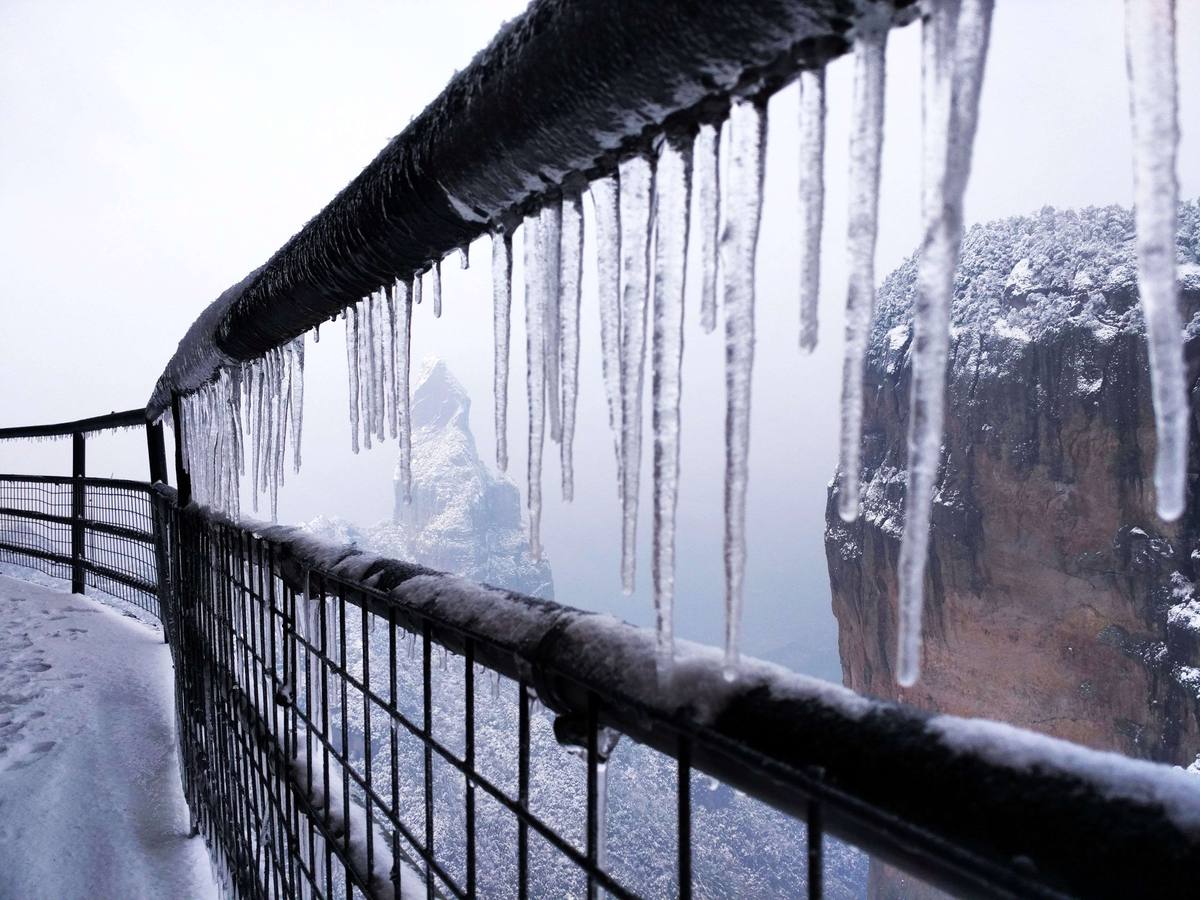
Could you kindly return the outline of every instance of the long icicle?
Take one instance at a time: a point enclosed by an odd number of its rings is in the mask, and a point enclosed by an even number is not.
[[[618,469],[618,497],[622,491],[620,480],[621,447],[620,443],[621,389],[622,366],[620,337],[621,331],[620,259],[621,247],[619,192],[619,176],[614,174],[595,180],[589,187],[595,214],[597,250],[597,291],[599,314],[602,372],[608,408],[609,425],[614,437],[614,446]]]
[[[579,194],[571,194],[563,198],[561,215],[560,290],[559,305],[561,346],[562,410],[561,443],[562,496],[565,501],[573,501],[573,447],[578,391],[579,359],[579,323],[583,242],[583,222],[582,199]]]
[[[297,474],[300,470],[302,459],[301,446],[303,419],[304,389],[305,335],[301,334],[295,340],[292,345],[295,356],[295,373],[293,391],[293,469]]]
[[[496,232],[492,237],[493,323],[494,327],[494,406],[497,466],[501,472],[507,471],[508,463],[507,436],[507,417],[511,316],[512,238],[509,232]]]
[[[359,405],[358,362],[358,310],[357,304],[350,306],[345,316],[346,332],[346,346],[348,373],[349,405],[349,417],[351,433],[351,449],[356,455],[359,451]],[[258,448],[255,444],[255,474],[258,467]]]
[[[917,273],[908,446],[908,483],[905,501],[905,522],[899,557],[899,611],[897,681],[902,686],[913,686],[920,674],[921,622],[932,507],[944,431],[944,399],[953,282],[963,231],[962,200],[968,178],[993,0],[933,0],[924,16],[922,38],[923,150],[922,196],[924,231]]]
[[[726,340],[726,446],[724,547],[726,620],[725,678],[735,679],[739,658],[746,552],[745,521],[750,429],[751,380],[754,352],[755,263],[762,204],[767,118],[762,102],[745,98],[734,103],[728,120],[731,131],[725,226],[721,242]]]
[[[373,446],[375,429],[374,381],[373,374],[374,340],[371,298],[360,301],[359,368],[360,404],[362,419],[362,435],[363,447],[369,450]]]
[[[435,318],[440,318],[442,313],[442,291],[441,268],[441,261],[439,260],[434,263],[432,270],[432,296],[433,314]]]
[[[650,158],[635,155],[620,164],[621,268],[621,463],[619,469],[622,505],[622,548],[621,565],[622,587],[627,594],[632,593],[635,584],[636,550],[642,427],[642,403],[645,361],[647,315],[650,281],[650,240],[653,222],[654,167]]]
[[[698,196],[699,222],[701,245],[701,328],[706,334],[715,330],[717,319],[718,265],[720,193],[719,164],[720,125],[705,124],[700,126],[694,144],[693,161],[696,192]]]
[[[1179,141],[1174,0],[1126,0],[1126,46],[1133,142],[1135,214],[1139,294],[1146,327],[1156,431],[1155,489],[1158,517],[1168,521],[1176,520],[1184,511],[1188,448],[1189,411],[1176,278],[1176,249],[1178,189],[1176,162]]]
[[[400,477],[405,503],[411,502],[411,441],[410,386],[411,326],[412,319],[413,295],[418,276],[414,276],[411,288],[409,281],[401,279],[396,285],[397,296],[396,305],[398,322],[395,345],[396,359],[399,444],[399,457]]]
[[[545,375],[543,323],[542,283],[539,217],[537,213],[525,218],[523,238],[525,289],[528,425],[527,503],[529,514],[529,535],[531,556],[535,561],[541,557],[540,531],[542,461],[545,425]]]
[[[539,212],[539,251],[541,258],[540,279],[543,295],[543,311],[545,381],[551,441],[561,442],[561,326],[559,310],[560,299],[561,203],[550,201]]]
[[[382,289],[371,295],[372,308],[374,349],[372,378],[374,383],[375,419],[375,435],[380,444],[386,441],[388,433],[387,420],[387,399],[388,375],[387,352],[388,346],[386,338],[388,332],[386,315],[385,294]]]
[[[661,680],[670,679],[674,654],[673,610],[675,577],[675,527],[680,461],[680,414],[685,280],[689,229],[691,174],[691,145],[668,138],[663,147],[657,164],[655,200],[655,237],[652,389],[653,395],[654,475],[653,492],[654,524],[652,571],[657,640],[657,670]]]
[[[886,49],[889,21],[867,22],[860,30],[854,46],[855,74],[850,145],[850,195],[847,242],[849,266],[841,412],[839,515],[847,523],[857,518],[859,508],[864,365],[874,304],[875,282],[874,264],[877,232],[881,153],[883,132]]]
[[[800,329],[799,344],[802,351],[811,352],[817,346],[821,239],[824,205],[825,94],[825,71],[821,68],[801,72],[799,80],[800,92],[800,131],[801,135],[799,188],[800,194]]]
[[[384,356],[387,402],[387,415],[389,432],[392,438],[398,438],[398,386],[396,366],[396,341],[397,317],[396,313],[397,291],[396,284],[387,286],[385,293],[386,311],[386,319],[384,327]]]

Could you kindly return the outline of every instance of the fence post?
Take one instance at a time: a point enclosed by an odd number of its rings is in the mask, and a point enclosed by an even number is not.
[[[77,431],[73,433],[72,494],[72,532],[72,593],[84,593],[84,562],[85,548],[84,521],[86,509],[85,463],[86,449],[84,432]]]
[[[185,471],[183,451],[183,433],[186,425],[183,419],[182,408],[179,393],[173,392],[171,401],[172,417],[174,425],[174,451],[178,498],[177,503],[180,508],[187,506],[191,500],[191,482],[189,474]]]
[[[146,424],[146,431],[150,479],[151,483],[161,482],[167,484],[168,478],[162,421]]]

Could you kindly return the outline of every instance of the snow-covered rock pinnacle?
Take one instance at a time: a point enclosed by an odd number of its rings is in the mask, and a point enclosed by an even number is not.
[[[411,502],[405,500],[399,466],[394,479],[395,506],[392,522],[361,529],[335,518],[319,517],[308,524],[307,529],[385,555],[468,577],[472,580],[545,598],[553,598],[552,572],[548,560],[533,561],[522,517],[519,489],[508,477],[495,475],[481,459],[469,424],[470,397],[443,360],[429,357],[414,378],[411,406],[412,445]]]

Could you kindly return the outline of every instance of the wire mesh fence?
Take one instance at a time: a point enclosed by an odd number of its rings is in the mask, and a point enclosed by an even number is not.
[[[35,568],[63,580],[80,576],[84,584],[131,603],[158,617],[159,613],[157,565],[153,511],[149,485],[133,481],[68,477],[0,475],[0,560]],[[81,515],[74,515],[77,501],[81,506]]]
[[[171,489],[128,481],[2,475],[0,479],[0,560],[32,565],[130,600],[160,618],[174,656],[180,763],[195,830],[207,840],[229,895],[243,897],[858,897],[882,885],[932,897],[930,884],[976,896],[1132,895],[1142,863],[1153,867],[1162,886],[1191,884],[1200,842],[1155,800],[1131,800],[1097,774],[1097,759],[1064,769],[1060,750],[1029,744],[1030,765],[1013,768],[987,755],[952,751],[931,734],[919,713],[776,674],[723,689],[694,666],[674,688],[655,687],[653,636],[556,604],[496,590],[348,548],[319,547],[295,529],[248,530],[192,505],[180,508]],[[727,690],[718,715],[704,708],[709,690]],[[1164,792],[1168,774],[1138,772]]]
[[[170,606],[172,644],[178,660],[186,787],[201,828],[223,855],[226,877],[243,895],[272,897],[693,896],[693,781],[688,735],[681,729],[671,740],[673,755],[626,742],[607,724],[622,714],[592,693],[581,716],[554,715],[539,699],[533,678],[511,678],[479,662],[480,639],[463,634],[455,652],[439,640],[446,624],[387,604],[384,592],[320,569],[288,570],[271,542],[234,526],[168,507],[163,514],[178,537],[170,566],[179,601]],[[779,877],[777,896],[821,896],[825,849],[816,802],[806,824],[781,814],[787,847],[804,850]],[[865,877],[867,856],[831,839],[830,844]],[[624,780],[612,781],[613,761],[621,752]],[[611,787],[621,790],[621,815],[613,816]]]

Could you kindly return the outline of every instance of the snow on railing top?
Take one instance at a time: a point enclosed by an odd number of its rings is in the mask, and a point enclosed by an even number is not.
[[[32,426],[21,426],[0,428],[0,440],[50,440],[70,437],[75,434],[85,434],[103,431],[113,431],[145,427],[147,420],[146,411],[141,408],[119,412],[115,412],[74,421]]]
[[[608,617],[501,590],[320,539],[295,527],[253,524],[254,535],[272,545],[271,570],[311,605],[327,594],[432,641],[529,687],[563,723],[560,739],[570,739],[571,727],[599,697],[599,723],[671,755],[685,737],[694,766],[785,809],[787,789],[797,776],[825,805],[828,826],[852,839],[863,815],[883,816],[895,834],[908,841],[918,834],[985,859],[1025,858],[1030,876],[1042,887],[1096,885],[1112,875],[1111,889],[1144,875],[1128,872],[1127,859],[1136,858],[1167,881],[1189,880],[1200,855],[1200,778],[1174,767],[1093,750],[991,721],[923,713],[892,703],[865,698],[845,688],[755,660],[744,660],[734,681],[727,680],[721,651],[681,640],[671,677],[662,678],[657,634]],[[195,508],[184,513],[214,520],[213,514]]]
[[[435,314],[441,313],[440,259],[486,231],[493,235],[497,463],[506,468],[512,232],[523,226],[529,422],[527,498],[531,549],[538,554],[545,436],[561,446],[564,500],[572,496],[572,436],[578,385],[582,194],[590,193],[595,210],[602,372],[614,439],[622,520],[622,584],[634,588],[646,356],[651,355],[654,531],[652,568],[661,675],[672,668],[675,509],[678,486],[683,304],[693,176],[698,184],[703,328],[715,327],[717,295],[723,299],[726,354],[725,590],[727,678],[737,674],[746,552],[745,520],[754,347],[755,265],[764,176],[768,93],[800,75],[802,121],[801,348],[814,347],[824,188],[824,62],[853,46],[856,61],[852,124],[847,335],[844,364],[840,514],[857,517],[864,359],[875,297],[874,263],[887,32],[919,8],[903,2],[746,2],[732,18],[725,4],[541,0],[515,21],[337,198],[263,267],[217,301],[192,328],[159,384],[149,408],[161,413],[173,393],[193,391],[183,401],[185,457],[200,500],[237,513],[239,476],[249,465],[254,501],[265,490],[274,508],[289,443],[299,465],[304,332],[340,310],[346,318],[351,444],[355,452],[394,436],[400,444],[398,479],[407,491],[411,461],[409,382],[412,305],[422,301],[422,273],[429,271]],[[922,0],[923,220],[914,314],[908,480],[901,552],[898,680],[910,686],[918,676],[930,513],[941,455],[950,304],[963,231],[963,210],[994,0]],[[1139,272],[1159,436],[1156,479],[1160,515],[1170,520],[1182,513],[1187,442],[1182,330],[1175,304],[1176,103],[1173,0],[1127,0],[1128,57],[1134,130]]]

